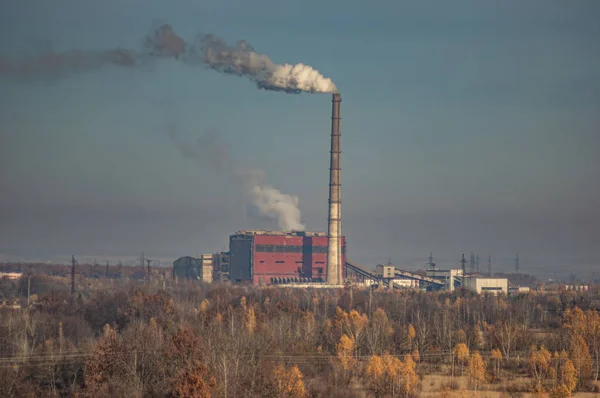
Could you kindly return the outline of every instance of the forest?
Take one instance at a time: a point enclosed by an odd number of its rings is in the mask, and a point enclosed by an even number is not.
[[[342,289],[263,288],[225,284],[202,285],[196,282],[171,280],[168,273],[155,272],[150,280],[108,274],[88,277],[78,273],[72,295],[70,277],[64,272],[53,273],[34,269],[19,279],[0,278],[0,397],[283,397],[524,397],[566,397],[599,392],[600,322],[597,306],[600,291],[593,286],[586,292],[561,291],[553,293],[532,292],[515,296],[475,295],[466,291],[434,292],[347,287]]]

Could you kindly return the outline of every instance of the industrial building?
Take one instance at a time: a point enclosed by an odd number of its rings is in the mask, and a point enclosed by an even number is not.
[[[295,231],[291,232],[256,230],[244,230],[230,236],[230,251],[229,278],[233,283],[250,282],[255,285],[263,285],[297,282],[325,282],[328,275],[328,250],[329,238],[325,232],[307,232]],[[341,262],[342,266],[341,275],[345,272],[346,243],[344,237],[341,237]]]
[[[443,289],[449,291],[454,291],[455,288],[461,285],[463,274],[462,269],[443,269],[431,268],[426,271],[426,276],[432,278],[442,281],[444,284]]]
[[[478,294],[484,293],[497,294],[508,294],[508,278],[488,278],[478,277],[472,276],[463,278],[465,288]]]
[[[229,280],[229,270],[230,256],[228,252],[221,252],[213,254],[213,281],[218,282],[225,282]]]
[[[173,278],[191,279],[201,281],[205,283],[211,283],[213,280],[213,254],[202,254],[201,258],[186,257],[182,257],[174,261],[173,266]]]

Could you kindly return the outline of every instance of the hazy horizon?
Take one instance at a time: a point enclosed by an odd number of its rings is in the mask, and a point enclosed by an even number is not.
[[[546,276],[576,274],[586,279],[600,263],[600,183],[600,26],[597,22],[600,6],[597,1],[564,2],[535,0],[531,2],[458,0],[449,4],[384,1],[375,8],[354,0],[338,5],[311,1],[287,5],[270,0],[207,2],[180,1],[176,5],[150,1],[84,3],[71,0],[48,2],[36,0],[26,3],[0,2],[0,261],[68,257],[72,254],[105,259],[140,255],[165,259],[226,249],[229,235],[240,229],[278,229],[277,220],[259,214],[239,187],[221,172],[183,156],[169,136],[169,126],[176,123],[181,138],[190,143],[213,130],[227,146],[227,154],[238,168],[263,170],[269,183],[284,193],[298,197],[303,223],[312,231],[326,231],[331,97],[326,94],[289,94],[259,90],[251,81],[166,58],[130,69],[109,65],[60,77],[18,79],[2,73],[2,60],[53,51],[137,48],[155,20],[165,21],[188,42],[199,33],[214,33],[231,43],[243,39],[277,63],[306,63],[333,80],[342,93],[342,233],[347,237],[349,257],[370,267],[388,260],[409,270],[424,266],[431,250],[440,265],[458,266],[461,253],[479,252],[483,268],[490,253],[495,271],[511,271],[518,251],[523,272]]]

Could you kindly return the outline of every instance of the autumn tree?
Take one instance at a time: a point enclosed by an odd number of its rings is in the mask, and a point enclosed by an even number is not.
[[[465,343],[457,343],[454,349],[454,355],[456,359],[461,365],[461,375],[462,377],[463,373],[464,366],[467,362],[469,358],[469,350]]]
[[[484,383],[486,379],[486,364],[479,352],[476,351],[470,356],[468,364],[468,373],[472,383],[474,384],[476,390],[478,390],[480,383]]]
[[[367,346],[371,354],[381,354],[389,345],[391,337],[393,333],[393,329],[387,315],[383,309],[379,308],[372,315],[367,327],[366,336]]]
[[[502,353],[497,349],[492,349],[491,353],[491,357],[494,362],[495,368],[495,377],[498,378],[499,376],[500,367],[500,363],[502,360]]]
[[[505,358],[509,359],[514,348],[521,333],[521,329],[519,325],[511,319],[503,320],[492,326],[488,326],[488,330]]]
[[[531,348],[528,362],[531,375],[535,382],[535,386],[538,390],[542,389],[542,383],[547,377],[550,371],[551,367],[551,363],[552,357],[549,351],[542,346],[539,350],[534,347]]]
[[[569,351],[570,357],[577,371],[578,377],[580,379],[586,379],[591,376],[592,368],[592,362],[588,346],[583,336],[574,333],[571,337]]]
[[[376,396],[384,395],[391,387],[385,377],[386,373],[386,369],[384,365],[382,357],[377,355],[370,356],[366,366],[363,381],[366,389]]]
[[[346,372],[351,372],[358,361],[354,358],[355,342],[350,336],[342,335],[338,344],[337,345],[337,357],[342,368]]]
[[[565,313],[563,326],[573,334],[581,336],[589,347],[589,351],[594,357],[595,363],[600,363],[600,314],[595,310],[584,311],[577,307],[572,310],[568,309]],[[594,374],[594,381],[597,381],[599,376],[600,366],[596,366]]]
[[[406,336],[407,336],[408,349],[411,350],[412,350],[414,342],[416,338],[416,331],[413,325],[411,324],[409,324],[407,328]]]
[[[273,377],[275,388],[276,396],[283,398],[302,398],[306,396],[306,390],[303,378],[303,375],[297,366],[293,366],[289,368],[286,367],[282,364],[278,364],[273,371]]]
[[[103,335],[99,340],[92,354],[89,358],[85,365],[85,383],[86,387],[89,392],[98,396],[107,396],[111,395],[110,387],[109,383],[115,381],[114,376],[121,376],[123,372],[123,365],[128,362],[126,357],[127,352],[122,346],[119,341],[116,331],[108,325],[105,325]]]
[[[401,371],[400,392],[407,396],[414,394],[418,385],[419,379],[416,373],[415,368],[415,363],[410,355],[405,355],[404,359],[402,363]]]
[[[195,360],[188,363],[180,370],[175,379],[171,396],[181,398],[210,398],[216,385],[216,380],[214,376],[210,375],[207,368],[199,361]]]
[[[415,371],[415,364],[410,355],[406,355],[403,361],[397,357],[387,354],[383,356],[372,355],[369,359],[366,366],[363,380],[366,389],[376,396],[401,394],[407,396],[414,393],[418,384],[418,377]]]

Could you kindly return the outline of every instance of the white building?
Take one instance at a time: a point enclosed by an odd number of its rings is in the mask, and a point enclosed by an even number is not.
[[[455,287],[456,283],[456,279],[462,279],[463,273],[462,269],[450,269],[446,270],[442,269],[428,269],[426,272],[426,276],[440,280],[444,282],[444,290],[453,291]]]
[[[376,275],[377,275],[383,278],[394,278],[395,276],[395,266],[391,265],[382,265],[380,264],[376,266]]]
[[[205,283],[211,283],[213,280],[213,254],[202,254],[201,256],[202,272],[202,281]]]
[[[512,294],[521,294],[528,293],[532,290],[531,289],[530,287],[522,286],[519,286],[515,287],[509,288],[509,293]]]
[[[420,285],[418,280],[406,279],[394,279],[389,282],[403,288],[419,288]]]
[[[508,278],[491,278],[471,277],[467,277],[462,280],[464,280],[464,287],[470,290],[479,294],[484,293],[499,294],[503,293],[504,294],[508,293]]]
[[[0,278],[4,278],[13,280],[18,279],[22,277],[22,273],[16,272],[0,272]]]

